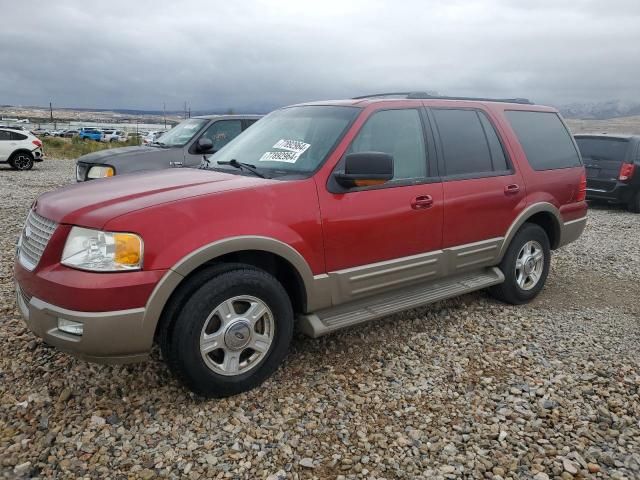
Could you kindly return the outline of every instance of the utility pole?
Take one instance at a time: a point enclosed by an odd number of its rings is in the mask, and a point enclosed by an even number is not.
[[[163,101],[163,113],[164,127],[166,131],[166,105]]]
[[[191,108],[189,105],[188,112],[188,118],[191,118]]]
[[[184,117],[182,118],[186,119],[187,117],[187,103],[185,100],[184,105]]]
[[[54,123],[54,130],[57,130],[57,124],[54,120],[52,108],[52,102],[50,102],[50,122],[53,123]]]

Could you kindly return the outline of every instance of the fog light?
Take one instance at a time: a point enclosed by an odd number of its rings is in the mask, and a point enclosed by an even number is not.
[[[77,322],[62,318],[58,318],[58,329],[64,332],[69,334],[81,336],[83,333],[83,323]]]

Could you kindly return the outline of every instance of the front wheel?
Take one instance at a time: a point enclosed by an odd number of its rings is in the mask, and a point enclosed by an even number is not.
[[[544,286],[549,271],[550,259],[550,245],[548,237],[543,228],[538,225],[530,223],[525,223],[513,238],[499,266],[505,277],[504,282],[489,289],[490,293],[496,298],[504,302],[512,304],[522,304],[530,301],[537,296]]]
[[[9,161],[10,166],[14,169],[22,171],[31,170],[34,165],[34,160],[33,156],[29,153],[25,152],[18,152],[13,154]]]
[[[258,386],[274,372],[286,357],[293,332],[293,311],[288,295],[280,283],[271,274],[248,266],[230,270],[211,277],[190,295],[172,323],[168,325],[162,343],[162,352],[174,374],[192,391],[206,397],[224,397],[237,394]]]

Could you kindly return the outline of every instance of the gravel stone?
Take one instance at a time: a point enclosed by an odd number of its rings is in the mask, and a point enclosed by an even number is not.
[[[365,479],[456,479],[640,478],[640,217],[617,207],[594,205],[582,239],[554,253],[547,287],[533,303],[521,306],[504,305],[479,292],[399,314],[315,340],[296,334],[286,364],[260,388],[233,398],[206,401],[189,393],[171,376],[156,349],[147,363],[131,365],[97,365],[75,359],[44,344],[27,329],[15,306],[12,267],[16,240],[31,204],[39,193],[73,182],[74,161],[48,159],[29,172],[15,172],[0,166],[1,217],[0,255],[0,477],[116,479],[138,478]]]

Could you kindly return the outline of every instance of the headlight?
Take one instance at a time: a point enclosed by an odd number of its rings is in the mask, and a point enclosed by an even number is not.
[[[113,233],[79,227],[73,227],[70,232],[66,241],[62,256],[61,263],[67,266],[90,271],[109,271],[138,270],[142,268],[143,260],[143,241],[139,236],[131,233]]]
[[[111,177],[115,175],[115,171],[113,167],[109,166],[91,166],[86,177],[90,179],[95,179],[107,177]]]

